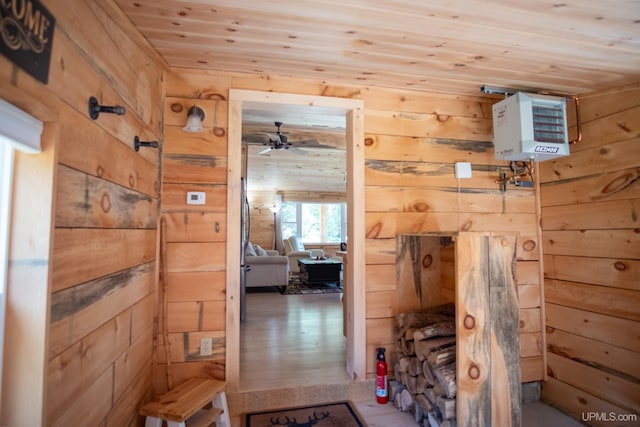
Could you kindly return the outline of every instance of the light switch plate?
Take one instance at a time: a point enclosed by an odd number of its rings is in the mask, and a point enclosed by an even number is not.
[[[206,196],[205,192],[187,192],[187,204],[190,205],[204,205],[206,202]]]
[[[472,178],[472,172],[471,163],[467,162],[459,162],[455,163],[455,174],[456,178],[460,179],[467,178]]]

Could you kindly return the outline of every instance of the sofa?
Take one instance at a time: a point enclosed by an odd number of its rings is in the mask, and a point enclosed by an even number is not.
[[[286,287],[289,279],[289,261],[288,257],[279,255],[277,251],[271,250],[265,250],[258,245],[254,245],[248,242],[245,252],[245,264],[249,267],[245,277],[245,287],[262,287],[271,286]]]
[[[289,260],[290,270],[292,274],[299,274],[298,260],[304,258],[308,259],[317,256],[322,256],[322,250],[317,250],[320,251],[317,255],[312,254],[312,250],[306,250],[303,243],[299,237],[295,236],[291,236],[284,240],[283,241],[283,246],[285,254]]]

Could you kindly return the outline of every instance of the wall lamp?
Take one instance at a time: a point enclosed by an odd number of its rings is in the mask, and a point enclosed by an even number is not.
[[[204,130],[202,123],[205,117],[205,113],[202,109],[196,106],[192,106],[188,111],[187,123],[183,130],[186,132],[196,133],[199,132],[203,132]]]
[[[147,142],[143,141],[140,141],[139,137],[136,135],[134,138],[134,148],[137,153],[141,147],[149,147],[158,148],[160,144],[156,141],[151,141]]]
[[[124,107],[116,105],[117,106],[107,106],[99,105],[98,101],[95,97],[91,96],[88,102],[88,107],[89,115],[94,121],[99,117],[99,113],[103,112],[104,113],[111,113],[119,115],[124,115],[126,111]]]

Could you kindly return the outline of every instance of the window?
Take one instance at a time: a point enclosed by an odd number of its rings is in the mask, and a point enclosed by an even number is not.
[[[0,368],[2,367],[2,355],[4,351],[5,298],[7,285],[8,265],[9,219],[10,213],[13,166],[13,148],[4,141],[4,137],[0,132]],[[2,368],[0,370],[0,383],[2,379]]]
[[[41,151],[41,143],[40,139],[43,129],[42,122],[0,98],[0,388],[2,384],[3,358],[4,353],[6,298],[9,281],[8,273],[10,221],[13,185],[14,148],[28,153],[37,153]]]
[[[293,235],[299,236],[304,243],[338,243],[346,241],[346,203],[316,203],[294,202],[286,202],[282,204],[281,214],[282,222],[282,235],[287,237]]]

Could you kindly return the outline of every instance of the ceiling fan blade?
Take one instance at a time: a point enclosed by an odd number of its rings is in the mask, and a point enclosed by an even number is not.
[[[272,151],[272,148],[270,147],[267,148],[257,153],[257,155],[262,155],[266,154],[271,151]]]
[[[293,144],[299,147],[306,148],[321,148],[340,149],[340,148],[328,145],[323,144],[316,140],[311,139],[313,140],[307,140],[295,141]]]

